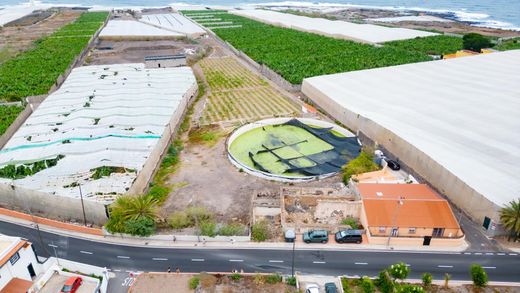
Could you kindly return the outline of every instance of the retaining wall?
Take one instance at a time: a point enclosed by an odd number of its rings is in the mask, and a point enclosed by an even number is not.
[[[198,85],[196,81],[183,97],[177,109],[172,116],[161,137],[150,154],[143,167],[137,176],[134,182],[127,193],[128,194],[142,194],[147,191],[150,183],[158,170],[163,158],[167,152],[170,144],[175,137],[180,124],[185,115],[189,105],[198,93]]]
[[[455,205],[461,209],[475,222],[481,224],[486,216],[492,219],[493,223],[499,223],[499,212],[501,208],[476,191],[443,166],[416,147],[379,124],[341,106],[326,95],[309,84],[304,80],[302,87],[303,93],[335,119],[357,132],[361,132],[377,144],[381,144],[390,152],[398,156],[399,160],[403,162],[428,182],[441,193],[446,195]],[[486,232],[492,236],[500,232],[500,230],[489,230]]]
[[[19,186],[13,186],[8,183],[0,183],[0,206],[10,209],[19,210],[39,216],[64,221],[74,221],[83,223],[83,215],[81,202],[80,198],[65,197],[39,191],[27,189]],[[104,224],[108,219],[105,210],[104,204],[99,202],[88,200],[83,200],[87,222],[100,226]]]

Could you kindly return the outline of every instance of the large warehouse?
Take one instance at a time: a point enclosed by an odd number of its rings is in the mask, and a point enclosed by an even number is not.
[[[501,207],[520,196],[520,76],[520,50],[488,54],[462,58],[404,65],[308,78],[303,81],[302,92],[337,120],[354,130],[362,133],[388,150],[449,198],[455,204],[484,226],[490,234],[496,234],[499,218],[498,213]]]

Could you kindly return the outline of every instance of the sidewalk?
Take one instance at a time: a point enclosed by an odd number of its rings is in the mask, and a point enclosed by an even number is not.
[[[232,241],[220,242],[208,241],[204,242],[190,241],[180,241],[166,240],[155,240],[150,238],[110,236],[104,235],[102,229],[85,227],[76,225],[38,217],[34,218],[38,223],[41,231],[67,236],[99,242],[121,245],[144,247],[171,248],[225,249],[281,249],[290,250],[294,247],[292,243],[280,242],[244,242]],[[460,253],[466,249],[467,245],[455,248],[431,247],[408,247],[404,246],[394,247],[388,247],[384,245],[354,244],[338,244],[330,240],[328,244],[306,244],[301,241],[295,242],[295,248],[300,250],[304,249],[311,250],[356,250],[403,251],[419,251],[427,253]],[[2,221],[34,228],[33,217],[27,214],[0,208],[0,221]]]

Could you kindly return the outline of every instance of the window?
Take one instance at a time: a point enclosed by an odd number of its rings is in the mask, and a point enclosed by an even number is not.
[[[409,228],[409,234],[415,234],[416,232],[416,228]]]
[[[10,258],[9,262],[10,260],[11,265],[14,265],[20,258],[20,256],[18,252],[17,252]]]
[[[443,237],[444,232],[444,228],[434,228],[433,230],[432,237]]]
[[[386,227],[379,227],[379,233],[385,233],[386,231]]]

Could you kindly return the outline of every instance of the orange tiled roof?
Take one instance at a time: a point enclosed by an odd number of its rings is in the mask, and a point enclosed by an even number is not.
[[[407,228],[407,227],[426,228],[460,228],[447,201],[443,200],[404,200],[402,205],[399,208],[395,223],[393,223],[398,203],[398,200],[378,199],[364,199],[363,202],[367,219],[368,225],[372,227],[388,227],[393,226]]]
[[[23,240],[21,240],[18,244],[1,259],[0,260],[0,267],[4,265],[15,253],[27,243],[27,241]]]
[[[25,280],[17,278],[12,278],[0,292],[1,293],[16,293],[27,292],[30,287],[32,286],[32,282]]]
[[[374,183],[359,183],[357,187],[362,199],[398,199],[403,196],[405,199],[438,200],[443,200],[438,194],[425,184],[396,184]]]

